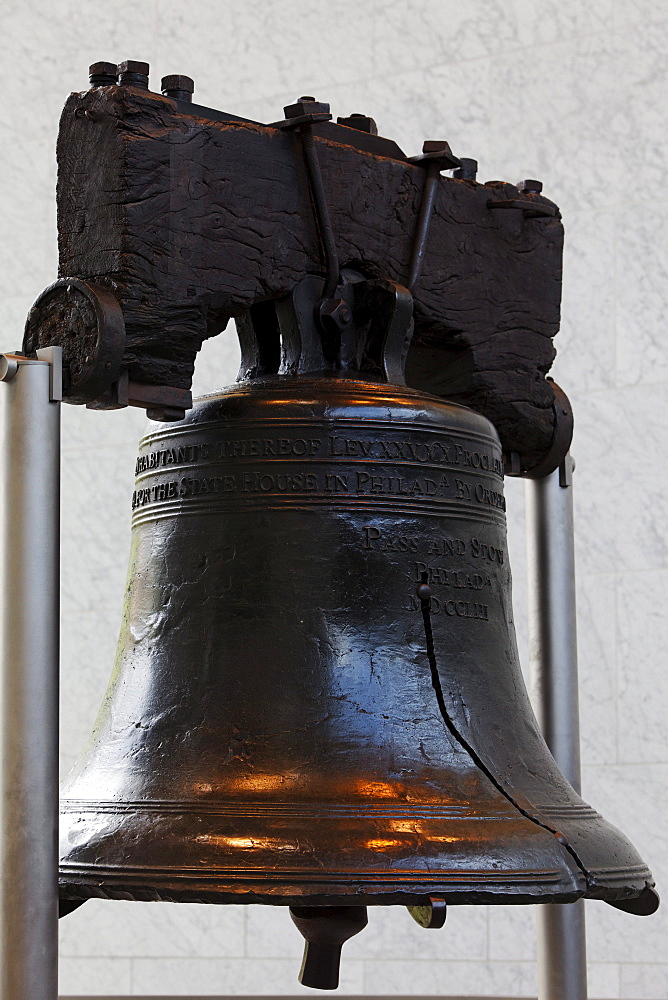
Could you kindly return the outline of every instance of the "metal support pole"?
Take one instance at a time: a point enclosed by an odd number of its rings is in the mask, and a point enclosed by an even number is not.
[[[579,793],[581,788],[579,730],[572,484],[573,461],[568,453],[561,467],[547,477],[526,481],[526,495],[530,663],[535,710],[546,741],[563,774]],[[571,904],[548,904],[537,907],[538,973],[538,1000],[587,1000],[587,980],[584,900]]]
[[[57,1000],[58,863],[58,710],[59,624],[60,380],[62,349],[50,348],[38,352],[37,360],[14,355],[0,355],[0,403],[4,425],[2,465],[2,686],[1,744],[2,748],[1,933],[0,1000]]]

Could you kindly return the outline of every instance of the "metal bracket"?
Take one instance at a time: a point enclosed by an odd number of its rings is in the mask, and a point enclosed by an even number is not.
[[[491,210],[506,209],[520,210],[527,217],[553,217],[557,215],[557,210],[556,206],[532,200],[526,199],[509,199],[495,200],[491,199],[487,201],[487,208]]]
[[[0,355],[0,381],[9,382],[16,376],[20,367],[26,365],[49,364],[49,400],[55,402],[61,402],[63,398],[63,381],[62,377],[63,365],[63,349],[59,346],[51,346],[45,348],[41,348],[36,351],[36,358],[31,358],[19,353],[8,353]]]
[[[572,487],[573,483],[573,474],[575,467],[575,463],[569,451],[564,457],[559,466],[559,487],[566,488]]]
[[[334,298],[340,278],[340,271],[335,239],[331,223],[324,185],[311,125],[332,119],[328,104],[320,103],[309,97],[300,99],[298,103],[284,108],[287,118],[283,122],[275,123],[274,127],[282,129],[298,129],[314,204],[316,225],[324,248],[326,276],[322,297],[315,310],[316,320],[324,334],[330,332],[332,325],[341,331],[349,325],[352,318],[345,301]]]
[[[193,406],[191,390],[173,386],[144,384],[130,381],[128,369],[122,369],[119,377],[103,395],[86,404],[87,408],[97,410],[110,410],[133,406],[146,409],[148,418],[157,421],[176,421],[184,419],[186,411]]]
[[[504,455],[504,471],[506,475],[524,477],[530,479],[541,479],[562,466],[571,443],[573,432],[573,411],[567,396],[551,377],[547,375],[546,380],[552,385],[554,392],[553,410],[554,416],[554,432],[549,447],[537,464],[528,469],[523,463],[521,455],[515,451]],[[560,474],[561,486],[570,486],[572,482],[569,478],[569,472],[565,469]]]
[[[317,310],[322,301],[323,279],[316,275],[306,275],[285,298],[258,303],[236,319],[242,353],[239,379],[255,378],[270,374],[291,375],[328,371],[360,373],[373,379],[399,385],[405,384],[404,367],[413,332],[413,299],[408,289],[390,279],[369,279],[352,269],[343,269],[336,291],[337,298],[325,301],[342,303],[351,318],[343,330],[318,324]]]
[[[63,348],[59,346],[51,346],[37,349],[36,354],[38,360],[47,362],[50,367],[50,400],[61,402],[63,399]]]
[[[360,371],[370,373],[393,384],[405,385],[405,364],[414,329],[413,316],[413,297],[407,288],[388,279],[378,279],[362,282],[354,286],[355,304],[354,315],[360,332],[358,350]]]
[[[0,381],[8,382],[12,380],[18,371],[19,361],[22,356],[13,354],[4,354],[0,356]]]
[[[461,167],[461,161],[455,157],[446,141],[424,141],[422,155],[409,158],[408,162],[426,168],[426,175],[423,187],[411,254],[407,287],[413,294],[421,271],[439,178],[441,170]]]
[[[58,279],[41,292],[35,301],[27,317],[22,350],[29,356],[54,345],[63,349],[64,393],[59,397],[76,404],[84,404],[106,392],[119,375],[125,346],[125,328],[121,306],[112,292],[96,283],[69,277]]]
[[[278,122],[272,123],[268,126],[282,130],[288,130],[311,125],[331,120],[333,116],[329,113],[309,113],[307,114],[298,115],[293,118],[287,118]]]

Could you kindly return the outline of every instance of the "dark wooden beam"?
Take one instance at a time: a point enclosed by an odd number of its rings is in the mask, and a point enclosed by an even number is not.
[[[259,301],[286,296],[307,273],[323,273],[322,251],[298,136],[186,104],[134,87],[109,86],[70,96],[62,115],[58,145],[58,220],[61,275],[87,279],[112,291],[121,304],[126,333],[123,362],[131,383],[190,388],[196,355],[204,339],[222,333],[230,319]],[[493,420],[507,452],[521,451],[523,467],[535,464],[548,449],[555,429],[553,388],[545,378],[555,354],[552,341],[559,328],[563,229],[554,205],[539,195],[523,195],[513,185],[440,177],[423,265],[414,294],[415,331],[407,365],[407,381],[416,387],[475,407]],[[314,132],[340,262],[371,276],[406,283],[425,170],[407,161],[394,142],[327,123]],[[545,216],[526,210],[527,203],[550,213]],[[521,207],[490,207],[511,200]]]

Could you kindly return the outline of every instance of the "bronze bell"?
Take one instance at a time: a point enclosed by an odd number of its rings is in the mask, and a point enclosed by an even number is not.
[[[251,318],[240,324],[244,356],[241,382],[201,400],[182,422],[160,425],[141,440],[133,499],[133,542],[122,631],[112,680],[92,735],[63,792],[61,890],[64,901],[104,898],[288,905],[309,943],[302,980],[310,985],[336,986],[340,944],[365,925],[367,905],[408,904],[423,924],[438,923],[446,904],[571,902],[586,895],[638,913],[654,907],[650,873],[627,839],[578,797],[559,771],[538,730],[521,675],[513,625],[501,448],[493,424],[472,410],[386,380],[377,345],[338,367],[302,335],[297,368],[288,365],[284,322],[282,359],[273,326],[260,338]]]

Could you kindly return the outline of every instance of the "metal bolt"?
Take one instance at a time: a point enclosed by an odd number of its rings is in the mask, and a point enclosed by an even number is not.
[[[414,292],[421,271],[428,235],[434,202],[439,181],[440,170],[458,168],[461,160],[454,156],[448,142],[444,140],[424,140],[421,156],[410,158],[409,161],[426,169],[426,175],[422,191],[418,216],[411,252],[407,285],[409,291]]]
[[[103,61],[92,63],[89,67],[89,79],[91,87],[115,85],[117,81],[117,67],[114,63]]]
[[[328,298],[321,301],[319,312],[320,320],[324,328],[330,332],[335,332],[340,331],[350,324],[352,320],[352,313],[345,300],[337,298]]]
[[[453,176],[457,179],[461,179],[476,180],[478,165],[478,161],[471,158],[462,158],[460,160],[461,166],[455,170]]]
[[[149,65],[148,63],[131,60],[125,60],[118,65],[118,81],[120,86],[132,86],[142,89],[148,89],[149,75]]]
[[[284,112],[286,119],[301,117],[308,114],[329,114],[330,110],[329,104],[321,102],[317,102],[313,96],[301,96],[295,104],[285,107]]]
[[[423,154],[432,153],[451,153],[451,149],[448,142],[444,140],[424,140],[422,150]]]
[[[340,273],[335,238],[330,219],[326,196],[315,143],[311,128],[313,124],[331,120],[330,107],[327,103],[317,102],[310,96],[304,96],[292,105],[284,107],[285,120],[275,125],[280,129],[298,129],[313,202],[315,219],[324,250],[326,277],[319,306],[321,310],[333,297],[339,282]],[[321,312],[319,318],[320,323],[335,322],[332,316],[325,317]]]
[[[539,180],[533,179],[524,179],[526,180],[519,181],[517,185],[518,190],[524,193],[540,194],[542,192],[543,184]]]
[[[192,78],[184,75],[169,75],[162,78],[161,83],[161,91],[163,95],[175,100],[191,102],[195,87]]]
[[[378,129],[375,120],[365,115],[358,113],[354,113],[347,117],[337,117],[337,123],[353,129],[374,135],[378,135]]]
[[[420,583],[417,588],[416,593],[418,597],[421,601],[426,601],[431,599],[432,593],[431,588],[426,583]]]

